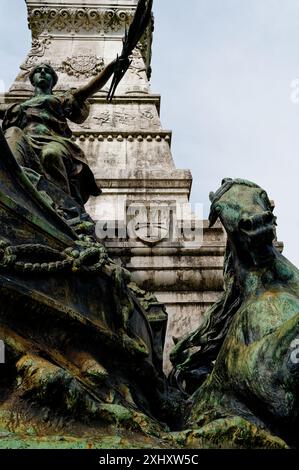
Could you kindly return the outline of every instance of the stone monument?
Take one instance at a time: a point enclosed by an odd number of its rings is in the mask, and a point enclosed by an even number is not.
[[[208,226],[213,228],[219,219],[227,234],[224,268],[224,291],[218,301],[201,318],[200,311],[182,312],[185,319],[196,324],[195,332],[184,334],[178,311],[172,310],[168,339],[176,329],[180,334],[170,355],[173,368],[168,379],[163,371],[164,338],[167,313],[154,295],[140,288],[148,285],[160,298],[170,293],[168,308],[177,294],[207,290],[212,277],[203,277],[203,246],[199,221],[187,205],[186,181],[189,173],[175,170],[165,133],[148,127],[143,135],[140,130],[144,96],[150,96],[149,89],[136,85],[130,73],[110,108],[106,99],[110,78],[122,77],[137,56],[149,74],[148,49],[143,38],[130,64],[129,56],[143,34],[149,39],[148,25],[151,18],[152,1],[139,0],[133,20],[123,42],[123,53],[115,60],[101,58],[99,49],[95,53],[96,71],[87,70],[88,54],[79,49],[79,56],[67,48],[69,34],[74,34],[73,42],[88,44],[104,30],[113,37],[120,23],[129,24],[129,9],[78,8],[71,4],[39,7],[30,2],[31,27],[35,32],[34,20],[40,28],[36,48],[47,37],[47,44],[42,57],[30,55],[6,99],[14,103],[6,109],[0,131],[0,361],[0,448],[112,448],[203,448],[207,447],[268,448],[298,447],[298,340],[299,270],[277,251],[275,207],[262,187],[243,179],[224,179],[218,191],[210,193],[211,207]],[[93,123],[103,111],[114,114],[121,103],[118,118],[127,116],[114,134],[113,117],[109,115],[109,133],[99,132]],[[100,144],[106,145],[108,162],[113,154],[113,144],[119,146],[113,168],[96,174],[104,147]],[[58,73],[73,76],[79,62],[83,65],[77,78],[68,84],[65,76],[57,92],[52,92],[59,81]],[[103,207],[92,200],[88,206],[97,222],[85,211],[90,195],[99,195],[99,183],[103,188]],[[122,129],[136,110],[138,135]],[[135,166],[118,167],[119,156],[135,159]],[[63,61],[55,62],[61,50],[70,55]],[[147,116],[159,117],[147,103]],[[81,74],[96,75],[83,84]],[[28,86],[28,79],[34,88],[33,95]],[[94,165],[96,179],[88,165]],[[68,121],[75,122],[72,133]],[[152,162],[151,168],[145,169],[147,161]],[[86,161],[85,155],[98,158]],[[90,114],[88,98],[93,106]]]
[[[102,190],[101,196],[90,200],[86,209],[98,223],[98,235],[103,238],[111,258],[120,263],[132,273],[133,279],[141,289],[146,289],[154,293],[159,301],[165,304],[168,315],[168,329],[166,355],[173,344],[171,339],[195,328],[203,312],[218,299],[222,286],[222,269],[225,240],[220,224],[210,229],[207,222],[195,217],[188,204],[191,190],[192,178],[190,170],[177,170],[171,152],[171,131],[162,129],[159,115],[160,105],[160,96],[152,93],[149,84],[151,69],[151,50],[153,31],[153,22],[134,54],[130,68],[120,85],[112,104],[106,101],[109,84],[91,99],[91,111],[89,117],[82,125],[72,124],[73,139],[83,150]],[[32,33],[32,47],[20,68],[19,73],[6,96],[6,105],[23,100],[33,93],[29,75],[32,67],[41,62],[46,62],[53,66],[59,77],[57,92],[73,87],[78,88],[104,68],[122,50],[122,38],[132,19],[138,0],[51,0],[45,1],[27,0],[29,26]],[[194,236],[194,232],[199,234],[202,228],[203,236]]]

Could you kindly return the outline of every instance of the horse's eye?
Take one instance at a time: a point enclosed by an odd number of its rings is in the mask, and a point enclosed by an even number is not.
[[[220,204],[216,204],[215,207],[215,212],[218,214],[220,214],[222,210],[222,206]]]
[[[260,196],[265,202],[269,203],[269,199],[267,194],[264,190],[260,195]]]

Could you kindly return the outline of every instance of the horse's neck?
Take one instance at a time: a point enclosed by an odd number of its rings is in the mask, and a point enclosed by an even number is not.
[[[235,265],[235,270],[236,280],[245,297],[261,291],[267,289],[281,288],[289,290],[299,296],[299,270],[275,249],[275,253],[273,259],[266,264],[261,266],[248,266],[243,264],[236,260]]]

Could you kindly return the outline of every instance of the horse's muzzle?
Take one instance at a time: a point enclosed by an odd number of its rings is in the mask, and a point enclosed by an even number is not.
[[[270,212],[265,212],[248,217],[241,218],[239,222],[238,227],[241,233],[242,233],[252,240],[253,239],[262,239],[265,241],[272,242],[275,237],[275,233],[276,217]]]

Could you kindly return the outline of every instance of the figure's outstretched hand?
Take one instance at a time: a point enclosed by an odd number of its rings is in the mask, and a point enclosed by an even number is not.
[[[75,96],[78,101],[84,101],[91,97],[98,92],[103,88],[114,73],[116,69],[118,69],[120,63],[123,64],[123,62],[118,58],[109,63],[99,74],[92,79],[85,85],[77,89],[74,93]]]
[[[121,70],[127,70],[132,62],[129,57],[125,57],[121,56],[119,58],[118,56],[116,60],[115,61],[115,71],[120,69]]]
[[[115,65],[114,74],[113,78],[107,98],[109,102],[110,101],[112,100],[118,85],[124,76],[131,64],[132,60],[130,60],[129,56],[123,55],[119,57],[117,57]]]

